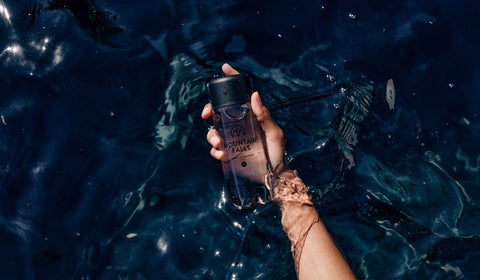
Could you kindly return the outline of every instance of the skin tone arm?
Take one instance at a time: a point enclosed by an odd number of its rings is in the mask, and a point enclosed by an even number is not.
[[[321,220],[317,220],[307,232],[305,240],[297,266],[297,275],[300,280],[339,279],[355,279],[355,277]],[[285,165],[283,158],[285,146],[283,131],[273,119],[268,110],[263,104],[258,92],[254,92],[251,97],[251,105],[253,111],[264,131],[270,160],[275,170],[280,173],[285,172],[290,172]],[[210,129],[207,135],[207,140],[212,147],[210,154],[215,158],[219,160],[223,158],[224,154],[220,147],[221,141],[219,136],[215,129]],[[240,74],[228,64],[223,64],[222,70],[226,76]],[[206,119],[212,117],[213,113],[211,105],[207,103],[202,112],[202,118]],[[287,206],[282,208],[282,215],[284,215],[284,209],[288,209],[288,203]],[[282,223],[285,229],[286,222],[282,218]],[[296,223],[289,223],[294,226]],[[291,239],[292,243],[295,241]]]

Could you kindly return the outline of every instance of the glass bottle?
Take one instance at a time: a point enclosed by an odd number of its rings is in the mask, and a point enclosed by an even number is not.
[[[252,92],[248,76],[243,74],[238,74],[212,80],[208,85],[210,99],[214,112],[213,120],[215,128],[218,132],[221,139],[221,147],[224,154],[222,165],[226,187],[231,202],[236,208],[241,210],[250,208],[257,202],[264,203],[270,199],[270,194],[265,185],[265,176],[270,165],[266,149],[264,134],[252,110],[250,103],[250,96]]]

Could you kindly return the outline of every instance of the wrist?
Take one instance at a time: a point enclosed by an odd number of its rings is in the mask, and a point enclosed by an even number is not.
[[[267,185],[270,189],[272,194],[272,200],[278,204],[282,214],[281,221],[283,229],[287,235],[291,242],[291,249],[295,264],[295,268],[298,276],[301,256],[306,238],[312,226],[320,220],[311,200],[311,195],[308,194],[308,189],[298,175],[297,171],[288,168],[284,168],[275,174],[271,173],[270,178],[267,177]]]
[[[284,161],[282,160],[281,162],[273,166],[272,171],[273,174],[277,177],[281,176],[281,174],[285,172],[292,171]]]
[[[298,175],[297,171],[289,168],[286,164],[283,163],[274,169],[272,173],[267,175],[266,185],[272,193],[272,200],[276,202],[281,206],[285,203],[290,202],[295,203],[299,203],[304,205],[313,206],[313,204],[311,201],[311,195],[308,194],[308,189],[301,179]]]

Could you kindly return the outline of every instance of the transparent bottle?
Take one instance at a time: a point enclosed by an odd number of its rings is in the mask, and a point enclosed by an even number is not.
[[[208,85],[211,103],[214,110],[213,120],[215,128],[219,133],[221,140],[221,147],[224,153],[222,164],[226,188],[232,203],[236,208],[241,210],[250,208],[257,202],[264,203],[270,199],[270,194],[265,185],[265,176],[270,165],[266,149],[264,134],[251,108],[250,101],[250,96],[252,92],[248,76],[243,74],[237,74],[212,80]]]

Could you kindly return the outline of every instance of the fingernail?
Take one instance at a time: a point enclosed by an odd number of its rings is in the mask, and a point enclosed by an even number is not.
[[[223,152],[221,151],[215,151],[216,158],[217,157],[221,157],[223,154]]]
[[[218,143],[219,145],[220,139],[218,137],[214,136],[211,138],[212,145],[213,144],[215,147]]]

